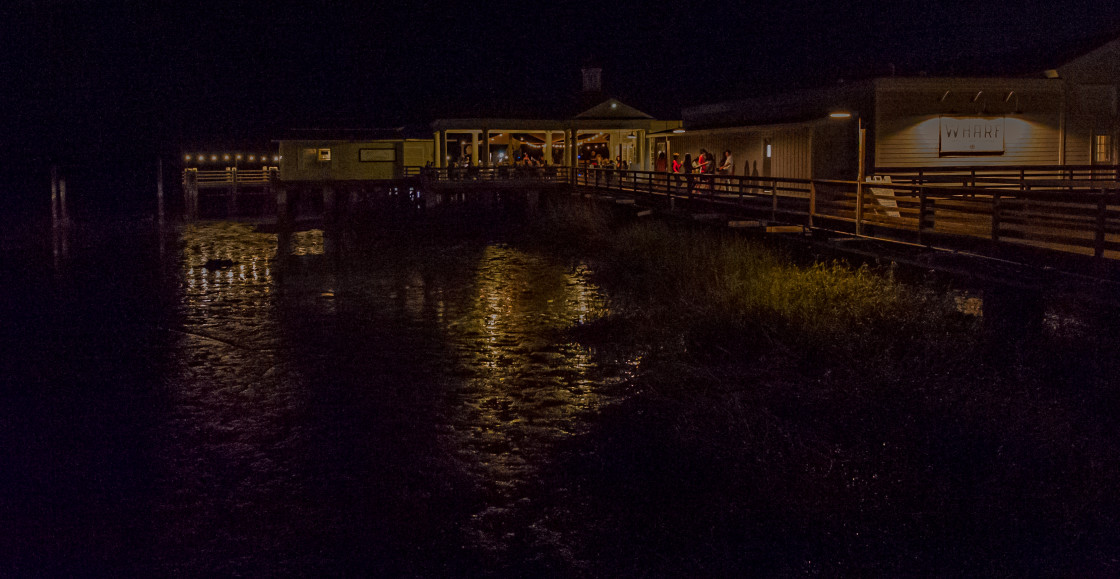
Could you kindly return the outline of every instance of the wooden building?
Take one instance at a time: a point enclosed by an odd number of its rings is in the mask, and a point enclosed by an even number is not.
[[[320,181],[390,180],[405,177],[407,167],[421,167],[432,164],[434,142],[429,138],[419,138],[402,128],[386,130],[333,130],[317,131],[311,130],[293,131],[285,138],[277,141],[281,160],[279,174],[281,182]]]
[[[437,166],[444,167],[460,163],[488,166],[521,162],[527,155],[548,165],[576,166],[598,156],[607,159],[622,159],[634,169],[650,169],[650,147],[654,134],[680,127],[679,120],[660,120],[610,97],[570,118],[563,119],[487,118],[439,119],[431,124],[436,144]]]
[[[634,169],[651,169],[656,136],[680,128],[680,120],[661,120],[604,94],[602,82],[602,69],[593,63],[581,68],[582,90],[576,100],[575,114],[556,114],[530,117],[486,116],[482,117],[438,119],[431,123],[435,144],[435,165],[441,168],[455,165],[492,166],[532,160],[543,165],[573,167],[587,164],[595,159],[614,160],[621,159]]]
[[[855,178],[862,130],[867,173],[926,167],[1110,165],[1117,164],[1117,90],[1120,83],[1120,40],[1114,40],[1056,67],[1017,77],[885,77],[822,88],[693,107],[682,110],[684,132],[665,136],[672,152],[696,154],[702,146],[715,154],[731,149],[736,162],[736,174],[796,178]]]

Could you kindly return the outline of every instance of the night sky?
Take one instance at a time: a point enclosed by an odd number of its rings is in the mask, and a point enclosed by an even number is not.
[[[921,1],[861,2],[670,3],[664,7],[624,1],[595,3],[489,2],[471,6],[424,2],[286,3],[8,0],[0,10],[0,68],[4,169],[42,165],[46,160],[88,164],[177,154],[181,146],[217,142],[267,142],[285,128],[426,126],[434,118],[490,114],[531,115],[569,114],[579,86],[579,67],[591,59],[603,67],[605,91],[660,118],[679,118],[681,107],[801,86],[814,86],[870,76],[958,73],[1014,74],[1059,64],[1054,61],[1120,34],[1120,4],[1096,1],[1028,0],[1012,10],[1007,3]]]

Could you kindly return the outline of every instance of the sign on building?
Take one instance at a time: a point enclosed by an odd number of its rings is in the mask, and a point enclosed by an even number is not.
[[[964,117],[940,116],[940,134],[939,153],[944,154],[988,154],[1004,152],[1004,117]]]

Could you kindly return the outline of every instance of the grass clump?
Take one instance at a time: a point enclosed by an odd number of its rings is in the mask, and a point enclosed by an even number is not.
[[[793,252],[729,233],[659,222],[621,223],[598,214],[573,236],[552,232],[548,239],[589,260],[633,339],[646,349],[630,400],[602,414],[597,430],[573,442],[556,465],[556,484],[575,489],[556,503],[548,523],[574,537],[573,553],[604,575],[723,576],[746,572],[765,575],[1111,575],[1120,559],[1120,504],[1107,482],[1120,475],[1120,461],[1106,442],[1119,433],[1113,416],[1120,407],[1120,395],[1106,386],[1119,369],[1114,345],[1043,338],[1010,357],[994,358],[978,318],[959,313],[955,298],[942,288],[899,283],[889,269],[798,259]],[[1018,336],[995,336],[996,341],[1016,342]]]

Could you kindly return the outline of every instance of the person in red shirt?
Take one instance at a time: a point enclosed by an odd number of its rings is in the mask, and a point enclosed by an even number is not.
[[[681,179],[680,175],[683,171],[683,167],[681,162],[679,153],[673,153],[672,160],[671,169],[674,176],[674,182],[676,187],[679,188],[681,183]]]

